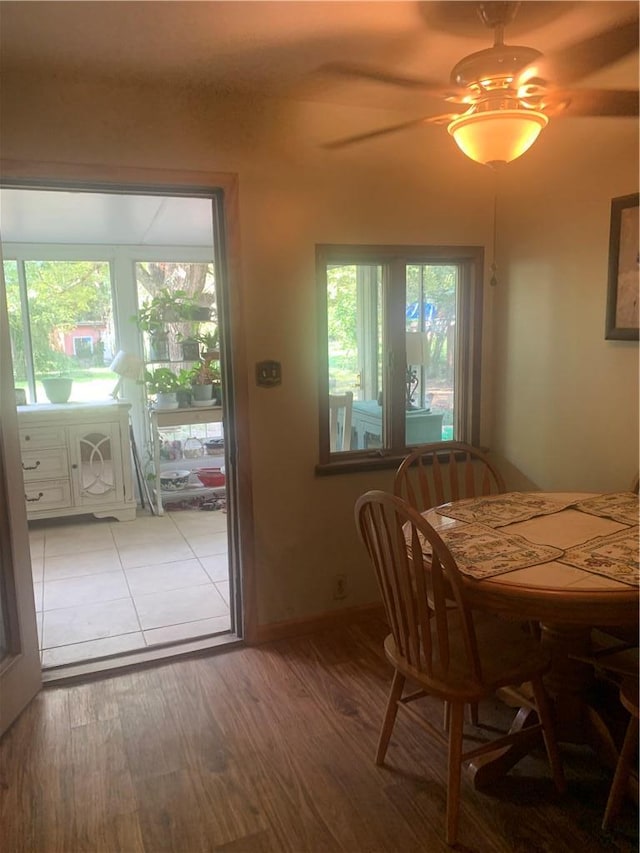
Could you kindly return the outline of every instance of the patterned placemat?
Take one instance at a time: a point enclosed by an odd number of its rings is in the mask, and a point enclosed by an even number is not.
[[[604,576],[629,585],[640,586],[639,561],[639,536],[640,528],[636,526],[609,535],[596,538],[566,550],[560,561],[592,573]]]
[[[571,505],[571,501],[560,502],[551,500],[535,494],[513,492],[505,494],[457,501],[454,505],[446,504],[438,507],[436,511],[440,514],[469,523],[479,522],[483,525],[494,528],[504,526],[512,523],[525,521],[537,516],[551,514],[561,511]]]
[[[586,513],[609,518],[624,524],[637,525],[639,521],[639,502],[638,495],[631,492],[602,494],[575,503],[575,508]]]
[[[554,547],[532,543],[520,536],[513,534],[509,535],[502,531],[498,532],[488,526],[477,524],[470,524],[439,531],[439,534],[452,553],[461,572],[477,579],[482,579],[554,560],[563,555],[563,551]],[[431,550],[429,543],[425,542],[425,553],[430,554]]]

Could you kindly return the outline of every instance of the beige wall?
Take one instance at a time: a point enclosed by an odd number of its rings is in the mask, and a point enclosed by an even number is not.
[[[494,416],[493,447],[520,470],[514,485],[531,485],[544,489],[578,489],[611,491],[629,488],[638,467],[638,343],[604,340],[611,198],[638,192],[638,125],[634,120],[578,119],[555,131],[547,149],[541,148],[540,169],[525,160],[519,181],[505,184],[500,215],[501,282],[495,293]]]
[[[314,246],[322,242],[486,244],[490,263],[496,175],[462,157],[442,127],[418,129],[337,153],[321,149],[321,141],[404,120],[402,115],[334,106],[215,97],[213,93],[83,84],[58,79],[16,80],[7,75],[2,86],[3,157],[44,161],[238,172],[239,183],[242,274],[253,487],[259,622],[268,623],[318,614],[342,606],[365,604],[377,598],[372,576],[355,536],[352,512],[355,497],[369,487],[390,487],[391,472],[317,478],[314,473],[318,450],[316,313]],[[545,172],[543,181],[535,165],[545,160],[542,144],[497,179],[505,219],[500,228],[501,281],[497,289],[486,288],[482,441],[497,446],[517,471],[542,488],[568,487],[621,488],[637,464],[637,346],[603,342],[609,197],[637,187],[634,159],[638,144],[626,134],[614,162],[592,151],[603,179],[580,191],[581,172],[575,164]],[[258,389],[253,382],[253,363],[268,358],[282,361],[283,385],[273,390]],[[331,600],[332,577],[339,572],[348,574],[349,595],[342,603]],[[601,443],[613,437],[610,463],[597,458]],[[605,144],[619,135],[610,123]]]

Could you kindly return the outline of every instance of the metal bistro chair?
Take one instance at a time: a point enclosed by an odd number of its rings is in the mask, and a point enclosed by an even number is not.
[[[385,655],[395,669],[376,754],[376,764],[383,764],[398,709],[403,709],[432,735],[446,742],[447,737],[408,704],[427,695],[449,702],[451,711],[448,739],[449,758],[447,792],[446,842],[453,845],[457,837],[462,762],[527,737],[531,729],[506,735],[467,752],[463,751],[463,717],[465,705],[488,697],[501,687],[531,682],[537,712],[556,787],[563,792],[565,783],[542,676],[549,667],[548,657],[535,641],[517,625],[478,611],[472,612],[466,603],[463,583],[453,556],[434,528],[414,509],[398,497],[379,491],[370,491],[359,498],[355,506],[356,524],[374,567],[391,631],[384,641]],[[419,691],[402,696],[407,679],[419,686]],[[448,596],[455,600],[456,607],[447,607]],[[429,604],[427,594],[427,577],[430,581]]]
[[[415,508],[422,511],[449,501],[505,492],[506,488],[502,475],[485,453],[473,446],[462,442],[448,441],[426,444],[416,447],[402,462],[396,472],[394,480],[394,493],[408,501]]]

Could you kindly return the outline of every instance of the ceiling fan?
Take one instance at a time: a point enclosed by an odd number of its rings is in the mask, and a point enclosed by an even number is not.
[[[638,49],[638,17],[620,21],[608,28],[558,50],[543,54],[534,48],[504,43],[504,29],[514,18],[521,3],[517,2],[480,2],[478,13],[483,23],[495,32],[493,46],[464,57],[452,68],[449,85],[426,79],[410,78],[348,63],[332,63],[323,67],[325,71],[347,77],[365,79],[415,89],[444,100],[448,110],[442,114],[424,116],[398,124],[327,143],[324,148],[337,149],[380,136],[424,124],[445,125],[462,151],[473,160],[494,167],[514,160],[531,147],[550,118],[583,116],[638,117],[638,90],[574,88],[577,81],[611,64]]]

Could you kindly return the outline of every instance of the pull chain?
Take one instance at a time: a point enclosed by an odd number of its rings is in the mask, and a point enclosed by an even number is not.
[[[491,274],[489,284],[493,287],[497,286],[498,282],[497,275],[497,264],[496,260],[497,242],[497,190],[494,191],[493,229],[492,262],[490,266]]]

